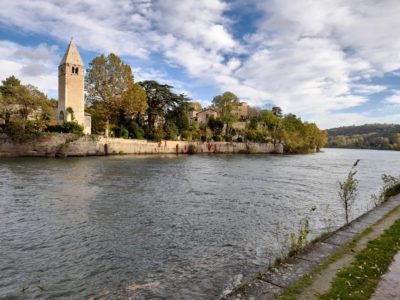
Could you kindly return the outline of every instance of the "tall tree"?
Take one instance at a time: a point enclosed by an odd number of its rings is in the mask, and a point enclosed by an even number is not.
[[[227,91],[221,95],[215,96],[212,102],[217,108],[219,112],[220,116],[220,118],[224,123],[226,127],[225,131],[225,135],[226,135],[230,132],[230,128],[233,122],[237,121],[237,117],[235,116],[234,112],[238,107],[240,103],[238,97],[234,94],[231,92]]]
[[[152,138],[155,132],[156,128],[164,124],[167,114],[179,108],[181,105],[189,100],[184,94],[177,95],[170,90],[174,87],[166,84],[161,84],[156,81],[148,80],[139,83],[145,91],[147,95],[148,100],[147,117],[147,121],[149,132],[150,137]]]
[[[111,125],[118,126],[126,122],[126,119],[132,119],[137,114],[143,113],[147,107],[147,99],[145,93],[139,85],[134,83],[134,77],[130,66],[122,62],[120,58],[112,53],[107,56],[101,55],[93,59],[89,64],[89,68],[85,79],[87,92],[86,101],[99,111],[92,109],[92,113],[101,115],[106,118],[106,121],[111,123]]]
[[[283,114],[282,115],[282,110],[281,108],[277,106],[273,106],[271,112],[272,110],[272,113],[276,116],[280,118],[282,118]]]

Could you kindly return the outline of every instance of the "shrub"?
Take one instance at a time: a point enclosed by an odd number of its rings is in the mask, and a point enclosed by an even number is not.
[[[230,135],[226,135],[225,138],[226,143],[227,142],[231,142],[232,140],[232,136]]]
[[[217,136],[213,136],[213,140],[217,142],[223,141],[223,137],[220,135],[215,135]]]
[[[143,128],[139,126],[137,126],[133,128],[133,130],[132,137],[136,139],[144,139],[145,133]]]
[[[158,142],[162,140],[164,137],[164,132],[162,128],[157,128],[154,133],[152,138],[153,140]]]
[[[243,142],[243,138],[242,137],[238,137],[236,140],[236,142],[241,142],[239,143]]]
[[[182,139],[187,141],[191,141],[192,140],[192,136],[193,136],[191,131],[182,131],[181,136]]]
[[[55,125],[53,126],[49,126],[47,127],[47,131],[51,132],[66,133],[71,133],[75,134],[82,135],[83,133],[84,128],[76,122],[72,121],[67,121],[60,124]]]
[[[390,197],[400,194],[400,178],[385,174],[382,175],[382,180],[384,183],[383,187],[382,187],[378,196],[374,195],[372,195],[372,197],[374,201],[376,206],[377,206],[387,201]]]
[[[118,137],[120,137],[124,139],[128,139],[129,135],[129,131],[122,125],[118,128],[117,136],[118,134]]]
[[[34,131],[33,128],[28,127],[24,127],[22,122],[12,122],[5,126],[4,131],[10,139],[17,141],[18,139],[19,141],[28,140],[34,138],[40,135],[40,132]]]

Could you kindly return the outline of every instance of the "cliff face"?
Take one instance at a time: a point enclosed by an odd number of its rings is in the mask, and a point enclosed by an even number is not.
[[[0,157],[21,157],[25,156],[34,157],[51,157],[84,156],[108,155],[119,154],[176,154],[197,153],[283,153],[283,144],[261,143],[210,142],[164,141],[159,142],[155,142],[143,140],[132,140],[86,136],[77,138],[73,135],[63,134],[57,135],[45,136],[26,142],[15,142],[5,138],[0,138]]]

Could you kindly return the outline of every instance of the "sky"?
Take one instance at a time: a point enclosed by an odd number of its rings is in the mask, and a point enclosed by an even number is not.
[[[75,41],[87,68],[91,60],[101,54],[115,53],[132,66],[135,81],[151,79],[174,86],[174,91],[187,94],[193,100],[208,106],[216,95],[230,91],[252,106],[270,108],[274,105],[280,106],[284,113],[294,113],[305,121],[314,122],[323,129],[341,126],[371,123],[400,123],[400,0],[234,0],[229,1],[219,0],[51,0],[0,0],[0,81],[12,75],[38,87],[52,97],[57,98],[57,67],[71,38]]]

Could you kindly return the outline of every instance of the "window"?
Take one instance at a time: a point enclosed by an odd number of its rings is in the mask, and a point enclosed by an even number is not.
[[[60,111],[59,115],[59,119],[60,121],[64,121],[64,112],[62,111]]]

